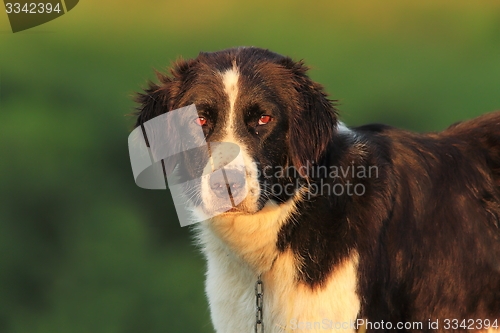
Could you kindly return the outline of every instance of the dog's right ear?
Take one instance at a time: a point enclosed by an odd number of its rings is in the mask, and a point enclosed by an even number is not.
[[[139,104],[135,126],[136,127],[153,118],[164,113],[179,107],[176,103],[182,96],[183,86],[185,82],[189,81],[188,76],[199,61],[195,59],[186,60],[180,59],[173,63],[170,70],[170,74],[165,74],[155,70],[156,75],[159,83],[157,84],[150,81],[148,87],[141,93],[137,93],[134,100]]]
[[[183,84],[188,80],[188,76],[193,67],[197,62],[196,58],[188,61],[180,59],[171,66],[170,75],[155,71],[159,83],[149,82],[148,87],[142,92],[136,94],[135,100],[139,105],[137,108],[135,128],[141,126],[147,147],[151,147],[150,142],[154,140],[163,141],[168,137],[168,142],[156,142],[156,144],[163,145],[167,144],[171,147],[167,150],[174,151],[182,151],[180,136],[178,128],[175,124],[168,123],[162,124],[161,133],[150,133],[146,134],[144,123],[172,110],[179,108],[178,101],[182,98]],[[178,154],[162,160],[165,175],[169,175],[180,161]],[[152,151],[154,157],[159,152]]]
[[[138,110],[136,122],[134,128],[142,125],[147,121],[168,111],[171,106],[171,92],[173,80],[168,76],[156,71],[156,75],[160,83],[159,85],[150,81],[147,88],[141,93],[138,92],[134,100],[140,105],[137,109]]]
[[[159,84],[150,81],[147,88],[142,92],[135,95],[135,100],[139,105],[137,108],[137,117],[135,127],[141,127],[144,138],[147,146],[151,148],[151,144],[155,139],[155,134],[150,132],[147,136],[144,123],[171,110],[173,102],[172,97],[172,90],[174,83],[174,79],[155,70]],[[178,134],[175,126],[171,126],[167,123],[164,129],[165,133],[161,133],[158,137],[163,137],[167,134],[170,139],[169,142],[171,149],[180,149],[180,147],[173,147],[171,146],[179,144],[179,140],[176,140]],[[164,176],[170,175],[179,161],[176,155],[162,159],[162,165]],[[152,151],[154,157],[157,152]]]

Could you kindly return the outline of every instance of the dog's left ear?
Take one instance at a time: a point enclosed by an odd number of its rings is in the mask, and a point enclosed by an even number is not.
[[[280,63],[292,72],[292,79],[296,96],[292,99],[294,104],[291,107],[293,113],[290,118],[289,131],[289,146],[292,162],[302,177],[307,177],[307,168],[316,163],[320,163],[328,145],[332,140],[337,127],[337,112],[333,104],[334,100],[329,100],[321,85],[311,80],[306,73],[308,69],[301,61],[295,62],[290,58],[286,57]]]

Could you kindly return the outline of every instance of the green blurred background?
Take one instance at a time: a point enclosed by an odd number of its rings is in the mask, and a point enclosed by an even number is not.
[[[204,261],[194,246],[188,229],[179,226],[168,192],[144,190],[135,186],[128,157],[127,137],[133,123],[131,96],[153,77],[153,68],[163,69],[180,56],[195,57],[199,51],[213,51],[235,46],[259,46],[306,61],[312,68],[310,76],[324,85],[334,98],[340,100],[342,119],[349,125],[380,122],[420,131],[440,130],[452,123],[500,108],[500,2],[479,0],[283,1],[240,2],[225,0],[201,1],[82,1],[71,12],[42,26],[14,34],[10,30],[6,13],[0,15],[0,333],[55,333],[212,332],[208,308],[203,291]]]

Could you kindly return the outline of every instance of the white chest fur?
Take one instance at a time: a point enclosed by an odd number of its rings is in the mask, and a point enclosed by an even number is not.
[[[206,291],[209,301],[213,324],[218,333],[254,332],[256,313],[255,285],[258,274],[262,272],[262,278],[264,285],[264,318],[265,332],[324,332],[332,329],[338,323],[349,323],[356,320],[360,305],[356,289],[357,253],[353,253],[349,258],[335,268],[323,287],[312,289],[306,285],[297,282],[297,271],[300,258],[295,258],[290,250],[280,253],[276,247],[277,236],[281,226],[295,209],[295,202],[291,201],[283,205],[268,204],[260,213],[250,215],[219,218],[199,225],[199,239],[207,260],[207,270]],[[352,332],[351,327],[343,325],[347,330],[335,329],[336,332]]]

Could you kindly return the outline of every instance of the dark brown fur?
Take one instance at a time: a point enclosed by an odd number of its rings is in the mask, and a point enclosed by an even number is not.
[[[300,184],[326,182],[331,185],[350,182],[363,185],[366,190],[363,196],[321,195],[300,202],[298,212],[280,230],[277,246],[280,251],[291,249],[301,261],[297,276],[300,282],[319,289],[340,263],[354,251],[359,252],[358,291],[362,304],[359,316],[374,321],[404,322],[452,319],[500,319],[500,111],[454,125],[440,133],[418,134],[376,124],[354,128],[350,134],[337,131],[337,112],[320,85],[309,79],[303,64],[269,51],[256,48],[236,48],[213,53],[201,53],[195,60],[175,62],[170,75],[158,74],[160,84],[152,84],[136,99],[141,105],[136,126],[165,112],[193,103],[199,104],[217,123],[217,113],[226,112],[220,85],[207,74],[212,70],[223,71],[237,63],[243,82],[241,86],[241,117],[246,117],[248,127],[238,128],[255,159],[264,167],[293,166],[302,171],[293,177],[270,180],[283,185],[298,180]],[[349,176],[331,179],[323,175],[309,176],[303,167],[312,162],[315,167],[378,166],[378,177],[355,179]],[[263,106],[268,106],[279,121],[254,133],[254,118]],[[262,207],[268,199],[285,202],[291,196],[266,194],[261,199]],[[205,134],[216,141],[218,135],[208,126]]]

